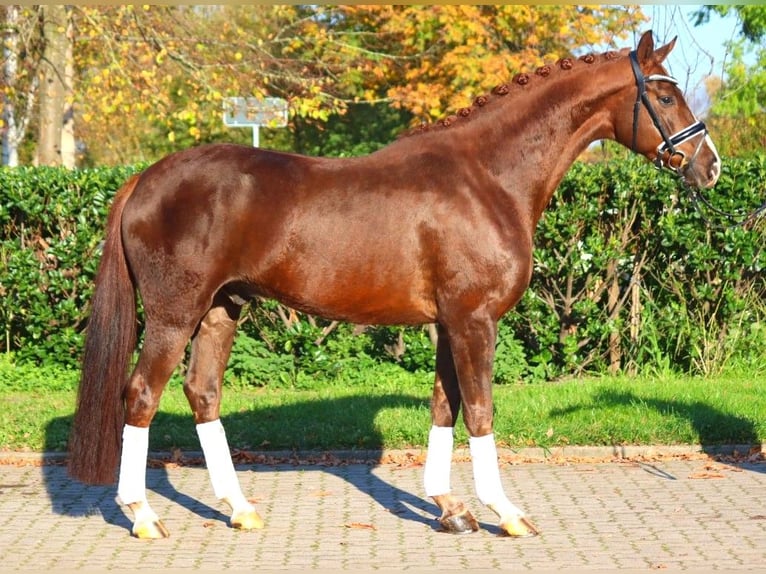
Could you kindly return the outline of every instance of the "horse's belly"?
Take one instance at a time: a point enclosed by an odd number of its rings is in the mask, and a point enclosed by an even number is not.
[[[421,324],[436,321],[436,305],[423,280],[397,273],[392,276],[382,277],[383,271],[366,271],[362,269],[349,273],[344,273],[337,270],[314,270],[309,273],[283,269],[279,272],[271,272],[256,282],[258,292],[297,310],[329,319],[341,320],[359,324]]]

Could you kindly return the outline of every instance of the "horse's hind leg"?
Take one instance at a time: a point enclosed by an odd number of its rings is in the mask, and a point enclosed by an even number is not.
[[[193,330],[193,324],[184,328],[175,326],[171,327],[148,318],[143,346],[138,361],[130,378],[125,395],[126,412],[118,487],[118,498],[131,509],[134,515],[132,534],[139,538],[163,538],[170,535],[147,501],[145,483],[149,436],[149,426],[157,410],[161,394],[172,373],[182,358],[186,344]]]
[[[184,384],[184,391],[194,414],[196,427],[215,495],[231,507],[231,527],[242,529],[258,529],[263,527],[263,520],[242,493],[234,468],[224,429],[220,419],[220,408],[223,374],[227,364],[234,338],[241,306],[233,302],[226,296],[220,293],[216,297],[212,307],[203,318],[193,339],[189,369]]]

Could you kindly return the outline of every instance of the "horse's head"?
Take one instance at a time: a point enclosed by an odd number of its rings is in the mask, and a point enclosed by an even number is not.
[[[634,81],[634,87],[620,109],[625,110],[632,104],[632,113],[622,113],[616,120],[615,130],[618,141],[650,159],[659,168],[667,168],[679,174],[687,184],[697,187],[713,187],[720,174],[720,158],[703,122],[697,120],[685,100],[676,80],[667,73],[662,64],[675,45],[675,39],[666,45],[655,50],[652,31],[643,34],[635,51],[631,52],[629,57]]]

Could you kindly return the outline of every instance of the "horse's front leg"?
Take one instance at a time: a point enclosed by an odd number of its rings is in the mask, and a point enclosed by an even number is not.
[[[243,495],[233,464],[224,428],[220,420],[220,405],[223,375],[234,339],[240,308],[223,296],[219,296],[214,305],[203,319],[193,340],[189,368],[184,384],[184,391],[194,414],[196,428],[205,459],[215,496],[231,508],[230,523],[232,527],[245,530],[263,528],[264,522],[253,505]]]
[[[432,425],[429,435],[424,473],[424,486],[426,495],[432,498],[442,512],[438,520],[444,531],[452,533],[469,533],[478,530],[478,523],[462,501],[451,493],[451,468],[454,439],[454,426],[458,416],[460,407],[460,393],[457,382],[457,378],[447,336],[443,328],[438,325],[438,338],[436,356],[436,373],[431,407]]]
[[[519,508],[510,502],[504,491],[500,476],[498,457],[493,430],[492,373],[497,330],[496,320],[489,318],[474,317],[461,328],[448,331],[449,341],[458,381],[463,409],[463,418],[469,434],[469,443],[476,493],[480,501],[498,515],[500,528],[505,534],[515,537],[535,536],[538,531]]]
[[[498,515],[500,528],[506,534],[513,537],[525,537],[538,535],[538,531],[521,510],[508,499],[503,489],[500,477],[497,452],[493,433],[480,436],[470,436],[469,442],[476,492],[480,501]]]

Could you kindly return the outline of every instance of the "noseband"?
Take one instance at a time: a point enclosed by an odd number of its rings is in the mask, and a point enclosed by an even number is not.
[[[634,106],[632,150],[636,151],[639,115],[641,104],[645,107],[654,125],[659,132],[663,140],[657,148],[657,155],[654,161],[656,167],[660,169],[664,167],[681,175],[685,167],[694,161],[700,150],[703,142],[708,133],[705,124],[698,120],[692,124],[676,133],[669,136],[661,124],[659,117],[651,104],[646,89],[646,83],[653,81],[665,81],[677,85],[678,81],[674,78],[666,75],[656,74],[645,76],[639,66],[636,52],[632,51],[630,55],[630,60],[636,81],[638,95]],[[691,159],[687,161],[685,153],[677,149],[677,146],[699,135],[703,135]],[[667,161],[663,158],[668,155]]]

